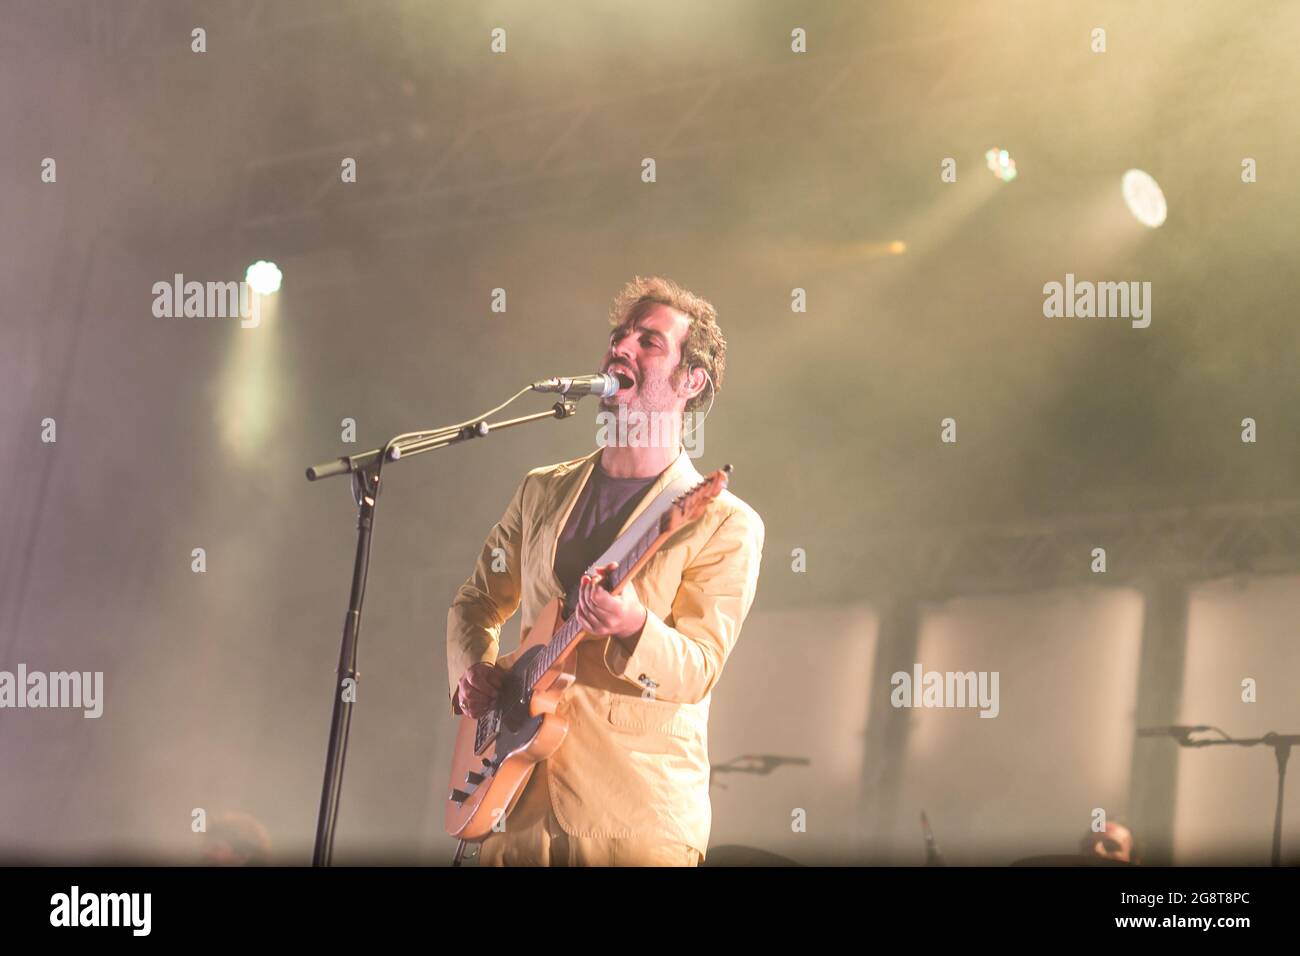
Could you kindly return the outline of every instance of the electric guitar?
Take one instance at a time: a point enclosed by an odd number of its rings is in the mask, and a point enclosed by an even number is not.
[[[557,597],[543,608],[521,646],[495,663],[508,671],[491,710],[479,718],[460,717],[451,765],[450,786],[445,822],[448,833],[465,841],[480,841],[491,833],[494,823],[512,810],[537,764],[555,752],[567,736],[568,721],[555,713],[562,696],[576,678],[573,653],[587,633],[580,629],[575,616],[564,617],[565,608],[576,605],[576,586],[566,602]],[[601,583],[612,593],[618,593],[631,576],[639,571],[673,533],[702,516],[707,506],[727,487],[731,466],[726,465],[686,492],[660,506],[657,502],[616,541],[606,554],[617,554],[618,567]]]

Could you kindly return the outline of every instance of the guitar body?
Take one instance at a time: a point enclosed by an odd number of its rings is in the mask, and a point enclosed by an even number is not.
[[[521,678],[508,679],[498,695],[494,734],[485,743],[476,741],[480,734],[480,719],[460,717],[451,763],[450,794],[447,806],[446,827],[448,833],[467,841],[480,841],[491,833],[493,825],[512,810],[537,764],[559,748],[568,731],[568,721],[554,713],[565,690],[573,683],[572,654],[566,654],[546,671],[526,699],[521,696]],[[496,661],[513,675],[522,674],[529,662],[541,652],[561,623],[561,598],[555,598],[542,610],[521,647]]]

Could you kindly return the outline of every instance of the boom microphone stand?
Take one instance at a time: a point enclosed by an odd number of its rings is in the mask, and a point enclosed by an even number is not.
[[[1234,745],[1246,747],[1261,745],[1272,747],[1274,751],[1278,770],[1276,803],[1272,847],[1271,865],[1277,867],[1281,865],[1281,840],[1285,773],[1291,747],[1300,743],[1300,735],[1280,735],[1270,731],[1260,738],[1233,739],[1224,734],[1222,739],[1191,740],[1190,733],[1218,729],[1203,726],[1189,727],[1175,727],[1142,729],[1138,731],[1139,736],[1173,736],[1182,747],[1202,747],[1218,745]]]
[[[339,681],[334,690],[333,709],[313,858],[313,866],[329,866],[331,861],[354,693],[357,676],[357,646],[367,575],[375,507],[380,487],[380,473],[385,462],[400,462],[423,453],[480,437],[486,437],[494,431],[548,418],[561,419],[570,417],[576,412],[576,401],[562,398],[550,410],[492,424],[482,421],[397,436],[383,447],[347,457],[342,457],[308,468],[306,474],[309,481],[345,474],[352,475],[352,493],[359,509],[357,542],[349,603],[344,622],[338,668]]]

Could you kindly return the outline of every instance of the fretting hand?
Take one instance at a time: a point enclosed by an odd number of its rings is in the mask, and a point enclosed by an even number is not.
[[[579,583],[578,600],[574,615],[579,625],[587,634],[589,639],[603,639],[610,635],[622,641],[629,641],[639,635],[644,627],[648,612],[630,582],[617,594],[612,594],[602,586],[601,580],[619,566],[616,561],[583,575]]]

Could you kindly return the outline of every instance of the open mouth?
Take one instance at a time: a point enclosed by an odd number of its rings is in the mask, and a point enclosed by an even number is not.
[[[634,386],[635,380],[628,370],[620,366],[616,366],[606,369],[609,373],[614,375],[619,380],[620,390],[628,389]]]

